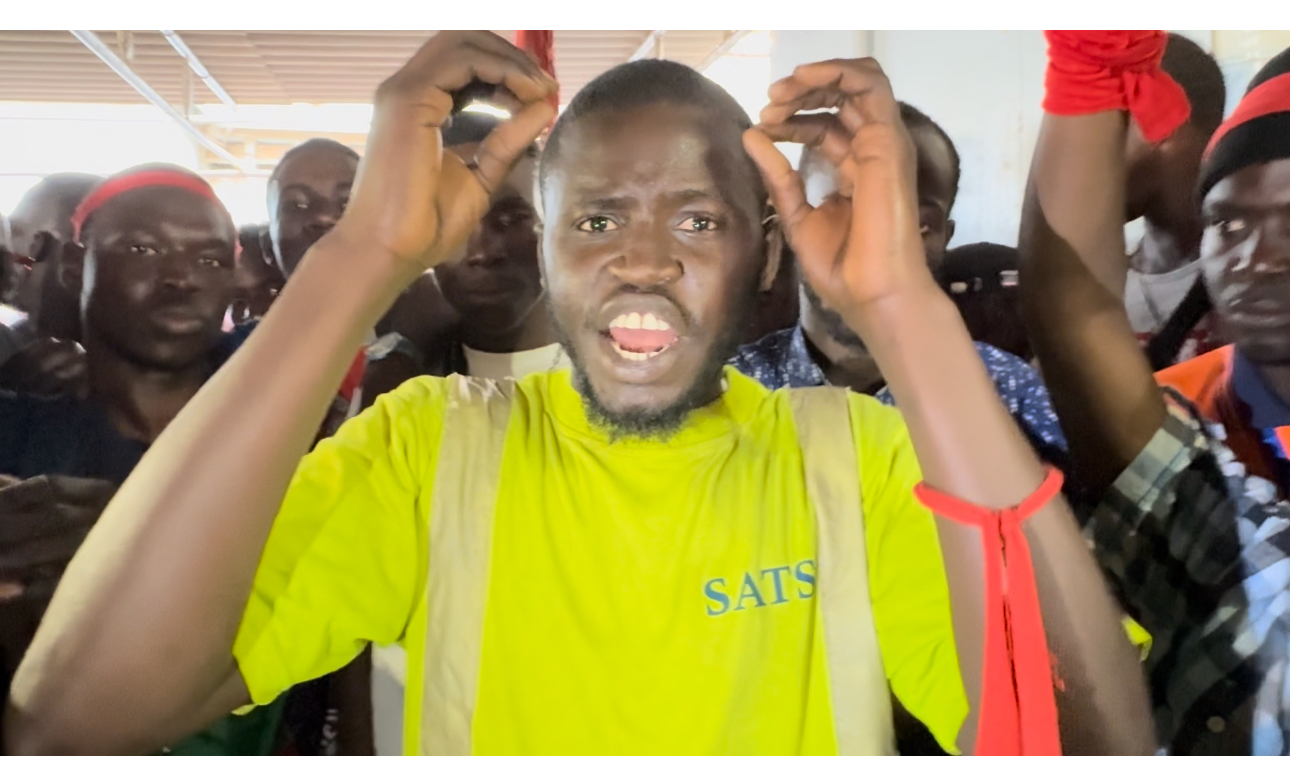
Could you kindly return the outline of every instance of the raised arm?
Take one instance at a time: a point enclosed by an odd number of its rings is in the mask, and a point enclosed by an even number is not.
[[[1148,32],[1068,32],[1051,34],[1047,108],[1031,168],[1019,241],[1022,307],[1030,338],[1069,443],[1073,469],[1081,488],[1097,496],[1134,460],[1166,418],[1163,398],[1129,322],[1123,299],[1128,265],[1124,242],[1126,169],[1125,148],[1130,125],[1126,106],[1107,105],[1094,114],[1066,104],[1080,102],[1078,88],[1090,79],[1116,86],[1112,63],[1123,56],[1124,46],[1164,48],[1163,36]],[[1084,81],[1067,81],[1062,73],[1071,67],[1073,52],[1083,55]],[[1139,72],[1160,71],[1149,55],[1137,65]],[[1155,100],[1183,97],[1180,89],[1173,93],[1156,91]]]
[[[9,752],[146,752],[205,725],[247,701],[247,691],[231,653],[261,554],[286,488],[363,336],[414,278],[449,253],[487,210],[489,193],[553,116],[546,99],[555,85],[525,54],[489,32],[445,32],[435,37],[378,90],[371,134],[347,213],[333,231],[315,245],[255,334],[167,428],[120,490],[70,566],[31,648],[16,677],[6,712],[5,742]],[[452,113],[454,94],[476,80],[499,85],[499,97],[512,97],[523,109],[488,138],[470,166],[442,150],[440,128]]]
[[[1040,486],[1044,470],[1000,402],[955,307],[938,288],[926,266],[919,237],[912,144],[901,122],[888,80],[874,61],[828,61],[797,68],[792,76],[773,85],[761,125],[746,136],[746,146],[760,167],[804,273],[827,304],[841,313],[868,344],[900,404],[928,485],[982,507],[1015,507]],[[1064,750],[1069,753],[1151,753],[1154,741],[1148,701],[1137,657],[1120,630],[1118,612],[1064,502],[1056,497],[1024,525],[1031,548],[1048,642],[1066,688],[1058,696]],[[973,751],[982,687],[984,567],[978,529],[937,518],[949,584],[958,652],[972,711],[960,734],[960,748]],[[806,143],[820,150],[839,168],[840,192],[813,209],[805,200],[801,180],[771,143],[772,139]],[[794,116],[797,112],[836,105],[837,114]]]

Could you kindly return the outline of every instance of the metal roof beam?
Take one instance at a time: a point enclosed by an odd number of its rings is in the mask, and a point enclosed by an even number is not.
[[[660,48],[662,43],[662,38],[665,33],[665,30],[653,30],[645,39],[633,54],[629,57],[628,61],[635,61],[646,57],[647,54]]]
[[[154,90],[94,33],[86,30],[70,30],[68,31],[149,102],[161,110],[174,121],[202,146],[244,172],[252,168],[243,160],[233,155],[228,149],[205,134],[182,115]]]
[[[726,36],[723,40],[703,61],[697,68],[698,71],[703,72],[728,53],[742,40],[749,34],[751,30],[735,30],[728,31]]]
[[[236,108],[237,104],[231,96],[214,77],[191,49],[187,45],[177,32],[170,30],[158,30],[166,39],[179,55],[185,59],[193,73],[197,75],[220,101],[229,107]]]

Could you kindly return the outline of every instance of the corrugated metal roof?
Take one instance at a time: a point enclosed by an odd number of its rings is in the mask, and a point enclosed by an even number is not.
[[[434,32],[428,31],[176,31],[219,83],[238,104],[369,103],[377,85],[400,66]],[[0,101],[40,101],[97,103],[139,103],[145,100],[67,31],[0,31]],[[217,99],[196,76],[189,76],[187,64],[158,31],[96,31],[144,81],[182,112],[191,82],[193,103],[213,103]],[[587,81],[613,66],[628,60],[652,34],[648,31],[555,31],[556,69],[566,103]],[[728,31],[667,31],[663,36],[663,56],[697,67],[721,46]],[[509,38],[512,31],[498,31]]]

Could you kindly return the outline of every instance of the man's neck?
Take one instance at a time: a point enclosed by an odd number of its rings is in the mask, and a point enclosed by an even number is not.
[[[802,318],[802,325],[810,353],[830,384],[848,388],[860,394],[874,394],[882,388],[884,380],[876,362],[866,349],[841,342],[832,336],[806,313]]]
[[[126,438],[151,443],[196,393],[205,380],[207,370],[203,362],[181,370],[166,370],[144,367],[102,347],[94,347],[92,343],[87,349],[89,398],[102,407],[117,432]]]
[[[557,338],[548,311],[538,301],[530,310],[527,316],[516,326],[506,330],[499,331],[476,322],[463,320],[460,329],[462,343],[475,350],[491,353],[513,353],[536,349],[556,342]]]
[[[1160,274],[1172,272],[1196,260],[1199,255],[1199,245],[1203,229],[1201,223],[1192,215],[1180,215],[1174,220],[1165,219],[1163,215],[1149,214],[1144,217],[1145,233],[1140,246],[1132,255],[1130,266],[1135,271],[1145,274]]]

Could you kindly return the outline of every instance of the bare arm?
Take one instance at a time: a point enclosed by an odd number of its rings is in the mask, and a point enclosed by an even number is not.
[[[873,61],[835,61],[798,67],[793,76],[773,85],[760,129],[749,133],[745,145],[761,167],[804,273],[827,303],[839,310],[870,348],[900,404],[927,483],[980,506],[1015,506],[1038,487],[1044,475],[1040,464],[999,400],[954,306],[935,284],[927,268],[918,234],[912,145],[902,125],[887,79]],[[1057,498],[1026,524],[1050,647],[1060,666],[1066,689],[1058,694],[1065,751],[1072,753],[1151,753],[1154,741],[1145,684],[1135,651],[1123,636],[1116,608],[1064,502]],[[980,699],[984,630],[983,563],[978,530],[937,518],[950,589],[956,638],[971,710],[960,736],[960,748],[973,750]],[[800,180],[770,143],[770,137],[809,143],[820,149],[840,170],[840,192],[814,209],[806,203]],[[795,112],[819,107],[822,103],[841,104],[836,117],[794,117]]]
[[[487,210],[489,192],[552,116],[544,100],[555,84],[517,49],[489,32],[449,33],[436,36],[378,91],[372,131],[349,209],[337,228],[313,248],[259,329],[163,433],[118,493],[71,565],[15,681],[6,714],[6,745],[15,752],[145,752],[199,728],[247,700],[247,692],[231,654],[263,546],[297,462],[310,447],[315,430],[364,335],[412,279],[451,250]],[[517,116],[488,137],[473,168],[442,151],[439,127],[450,114],[453,93],[476,79],[501,84],[525,105]]]
[[[1073,467],[1081,487],[1099,496],[1144,447],[1166,418],[1163,399],[1129,322],[1123,301],[1127,267],[1123,234],[1127,114],[1111,111],[1075,118],[1045,115],[1032,164],[1020,235],[1022,305],[1031,341],[1069,442]]]

